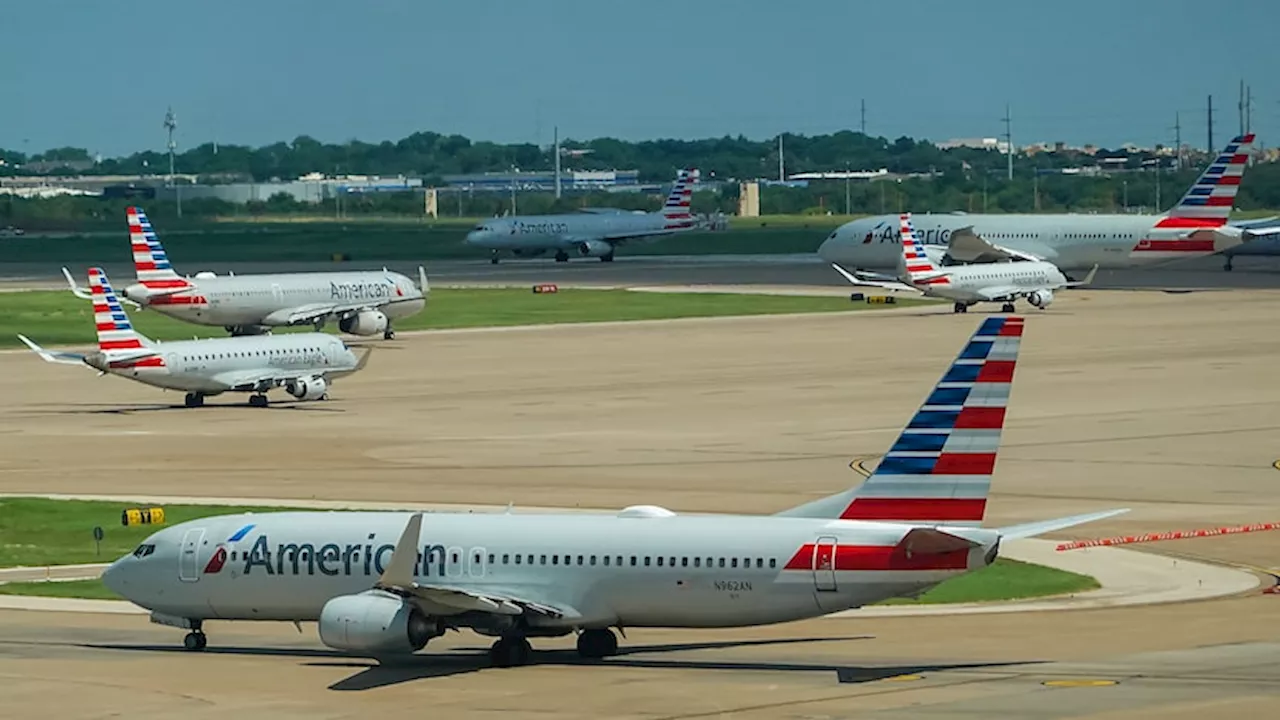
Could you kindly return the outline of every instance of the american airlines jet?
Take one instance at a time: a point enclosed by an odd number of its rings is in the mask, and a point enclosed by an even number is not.
[[[577,634],[577,649],[583,657],[600,658],[617,653],[616,627],[718,628],[762,625],[815,617],[897,597],[914,596],[947,579],[992,564],[1005,540],[1038,535],[1125,512],[1115,510],[1000,528],[981,528],[1024,324],[1021,317],[986,318],[872,474],[861,486],[766,517],[727,515],[680,515],[656,506],[632,506],[615,514],[571,513],[276,512],[208,517],[161,529],[104,571],[103,582],[114,592],[151,611],[152,621],[189,630],[183,645],[192,651],[205,648],[207,620],[317,621],[321,642],[342,651],[379,658],[415,652],[448,630],[463,628],[497,638],[490,652],[494,666],[520,665],[530,661],[530,638]]]
[[[1065,271],[1085,270],[1095,265],[1105,268],[1140,267],[1167,260],[1205,256],[1226,250],[1269,230],[1227,224],[1246,166],[1254,134],[1233,138],[1170,212],[1164,215],[1108,214],[914,214],[915,235],[938,261],[945,255],[956,262],[986,262],[1000,260],[1044,260]],[[852,221],[835,230],[817,250],[823,260],[850,268],[892,268],[898,260],[900,231],[897,215],[879,215]]]
[[[697,179],[697,170],[681,170],[661,212],[655,213],[633,212],[603,209],[586,209],[576,214],[516,216],[487,220],[474,228],[466,237],[467,244],[491,251],[491,262],[497,265],[501,252],[508,251],[518,257],[536,257],[553,250],[556,262],[568,262],[571,253],[583,257],[597,257],[603,262],[613,262],[616,247],[626,242],[659,237],[693,229],[697,224],[691,213],[692,185]]]
[[[429,289],[424,270],[419,267],[419,286],[400,273],[382,271],[264,274],[219,277],[209,272],[197,273],[193,279],[180,276],[173,269],[143,209],[130,206],[127,213],[137,281],[123,290],[124,298],[140,308],[148,308],[194,324],[225,327],[232,335],[262,334],[271,328],[313,324],[318,332],[329,319],[335,319],[341,332],[364,336],[382,334],[385,340],[394,338],[393,321],[416,314],[424,308]],[[88,300],[90,295],[76,285],[66,268],[62,270],[75,295]]]
[[[21,334],[19,339],[48,362],[87,365],[100,371],[164,389],[184,391],[186,407],[201,407],[206,397],[229,392],[249,392],[249,404],[260,408],[268,405],[267,392],[280,386],[298,400],[324,400],[333,380],[362,370],[372,350],[368,349],[360,359],[339,339],[326,333],[293,333],[276,336],[220,338],[164,343],[154,342],[134,330],[103,270],[94,267],[88,272],[99,350],[88,354],[48,351]]]
[[[872,276],[861,272],[849,272],[837,264],[832,266],[854,285],[874,287],[896,291],[915,291],[925,296],[952,300],[954,312],[963,314],[971,306],[981,302],[1002,302],[1002,312],[1015,312],[1015,301],[1023,297],[1034,307],[1046,309],[1053,300],[1055,290],[1086,285],[1092,280],[1097,270],[1096,264],[1086,278],[1078,282],[1069,281],[1054,264],[1038,260],[943,266],[936,266],[914,232],[910,214],[900,216],[901,249],[897,277]]]

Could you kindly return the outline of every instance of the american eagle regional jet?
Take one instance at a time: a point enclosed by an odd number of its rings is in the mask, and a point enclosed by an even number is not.
[[[872,474],[860,487],[770,516],[682,515],[654,506],[634,506],[615,513],[276,512],[208,517],[161,529],[104,571],[103,582],[114,592],[151,611],[152,621],[189,630],[183,645],[193,651],[206,647],[205,623],[212,620],[317,621],[321,642],[333,648],[377,659],[412,653],[447,631],[464,628],[496,638],[490,653],[494,666],[523,665],[531,659],[530,638],[577,635],[577,649],[583,657],[600,658],[617,653],[616,627],[718,628],[762,625],[809,618],[921,592],[947,579],[992,564],[1005,540],[1039,535],[1125,512],[1115,510],[1000,528],[981,528],[1024,324],[1020,317],[987,317]]]
[[[273,327],[313,325],[318,332],[330,320],[336,320],[340,332],[363,336],[382,334],[385,340],[394,338],[393,321],[416,314],[424,308],[429,289],[425,272],[420,266],[418,286],[404,275],[386,270],[339,272],[232,275],[220,277],[211,272],[201,272],[190,278],[177,275],[142,208],[129,207],[127,216],[137,281],[123,290],[124,299],[141,309],[152,309],[180,320],[206,326],[222,326],[233,335],[263,334]],[[67,268],[62,271],[75,295],[91,300],[89,293],[78,287]]]
[[[103,270],[93,267],[88,274],[99,349],[87,354],[46,350],[20,334],[19,339],[48,362],[86,365],[100,371],[164,389],[184,391],[186,407],[201,407],[206,397],[229,392],[249,392],[249,405],[266,407],[268,391],[280,387],[299,400],[324,400],[332,380],[355,373],[364,367],[373,348],[367,349],[360,359],[337,337],[323,333],[293,333],[275,336],[217,338],[161,343],[149,339],[134,330]]]

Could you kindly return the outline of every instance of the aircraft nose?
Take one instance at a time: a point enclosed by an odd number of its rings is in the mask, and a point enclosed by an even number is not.
[[[468,244],[475,244],[482,241],[483,231],[474,230],[466,234],[465,241]]]
[[[114,562],[105,569],[101,576],[101,580],[106,587],[113,592],[123,597],[127,597],[126,592],[127,583],[124,577],[126,573],[122,570],[121,565],[125,560],[121,559]]]

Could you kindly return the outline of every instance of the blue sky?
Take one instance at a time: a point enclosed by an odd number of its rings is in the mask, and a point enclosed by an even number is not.
[[[971,0],[753,0],[652,3],[616,0],[221,0],[214,2],[59,0],[14,0],[0,9],[0,146],[31,152],[68,144],[111,155],[164,147],[162,121],[167,104],[178,112],[180,147],[210,141],[261,144],[307,134],[325,141],[397,139],[419,129],[459,133],[477,140],[549,142],[554,124],[572,138],[611,136],[632,139],[737,135],[763,139],[784,131],[812,134],[859,126],[859,102],[865,98],[869,133],[935,139],[998,135],[1006,101],[1012,105],[1015,142],[1171,143],[1176,112],[1181,112],[1184,141],[1205,144],[1205,98],[1212,92],[1217,109],[1215,144],[1237,130],[1238,81],[1251,83],[1255,101],[1254,128],[1266,144],[1280,132],[1280,75],[1269,36],[1252,38],[1248,28],[1275,28],[1280,4],[1272,0],[1211,3],[1188,0]]]

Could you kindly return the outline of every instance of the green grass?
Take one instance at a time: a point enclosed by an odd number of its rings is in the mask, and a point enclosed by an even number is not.
[[[1100,588],[1098,582],[1092,577],[1048,567],[1001,558],[986,568],[951,579],[937,586],[916,599],[894,599],[881,604],[887,605],[916,604],[943,604],[989,602],[1034,598],[1083,592]]]
[[[146,525],[125,528],[121,524],[121,512],[127,508],[140,506],[113,502],[56,500],[37,498],[0,498],[0,567],[57,565],[110,562],[131,551],[158,527]],[[272,512],[283,508],[224,506],[165,505],[166,524],[175,524],[202,517],[249,512]],[[105,530],[100,553],[96,552],[92,532],[95,525]]]
[[[852,303],[845,297],[780,296],[719,293],[662,293],[615,290],[566,289],[554,294],[533,294],[530,288],[466,289],[433,288],[427,308],[417,315],[396,322],[397,330],[482,327],[558,323],[847,311],[885,306]],[[0,292],[0,346],[20,346],[16,336],[20,333],[43,345],[84,345],[96,342],[90,303],[62,291]],[[157,340],[173,340],[227,336],[223,328],[192,325],[151,311],[127,310],[138,331]],[[899,306],[920,301],[899,298]],[[297,330],[311,330],[308,325]]]
[[[1040,566],[1000,558],[993,566],[945,582],[916,600],[904,599],[887,601],[884,605],[916,605],[991,602],[1035,598],[1083,592],[1099,588],[1098,583],[1091,577]],[[91,580],[18,582],[0,585],[0,594],[93,599],[121,599],[96,579]]]

